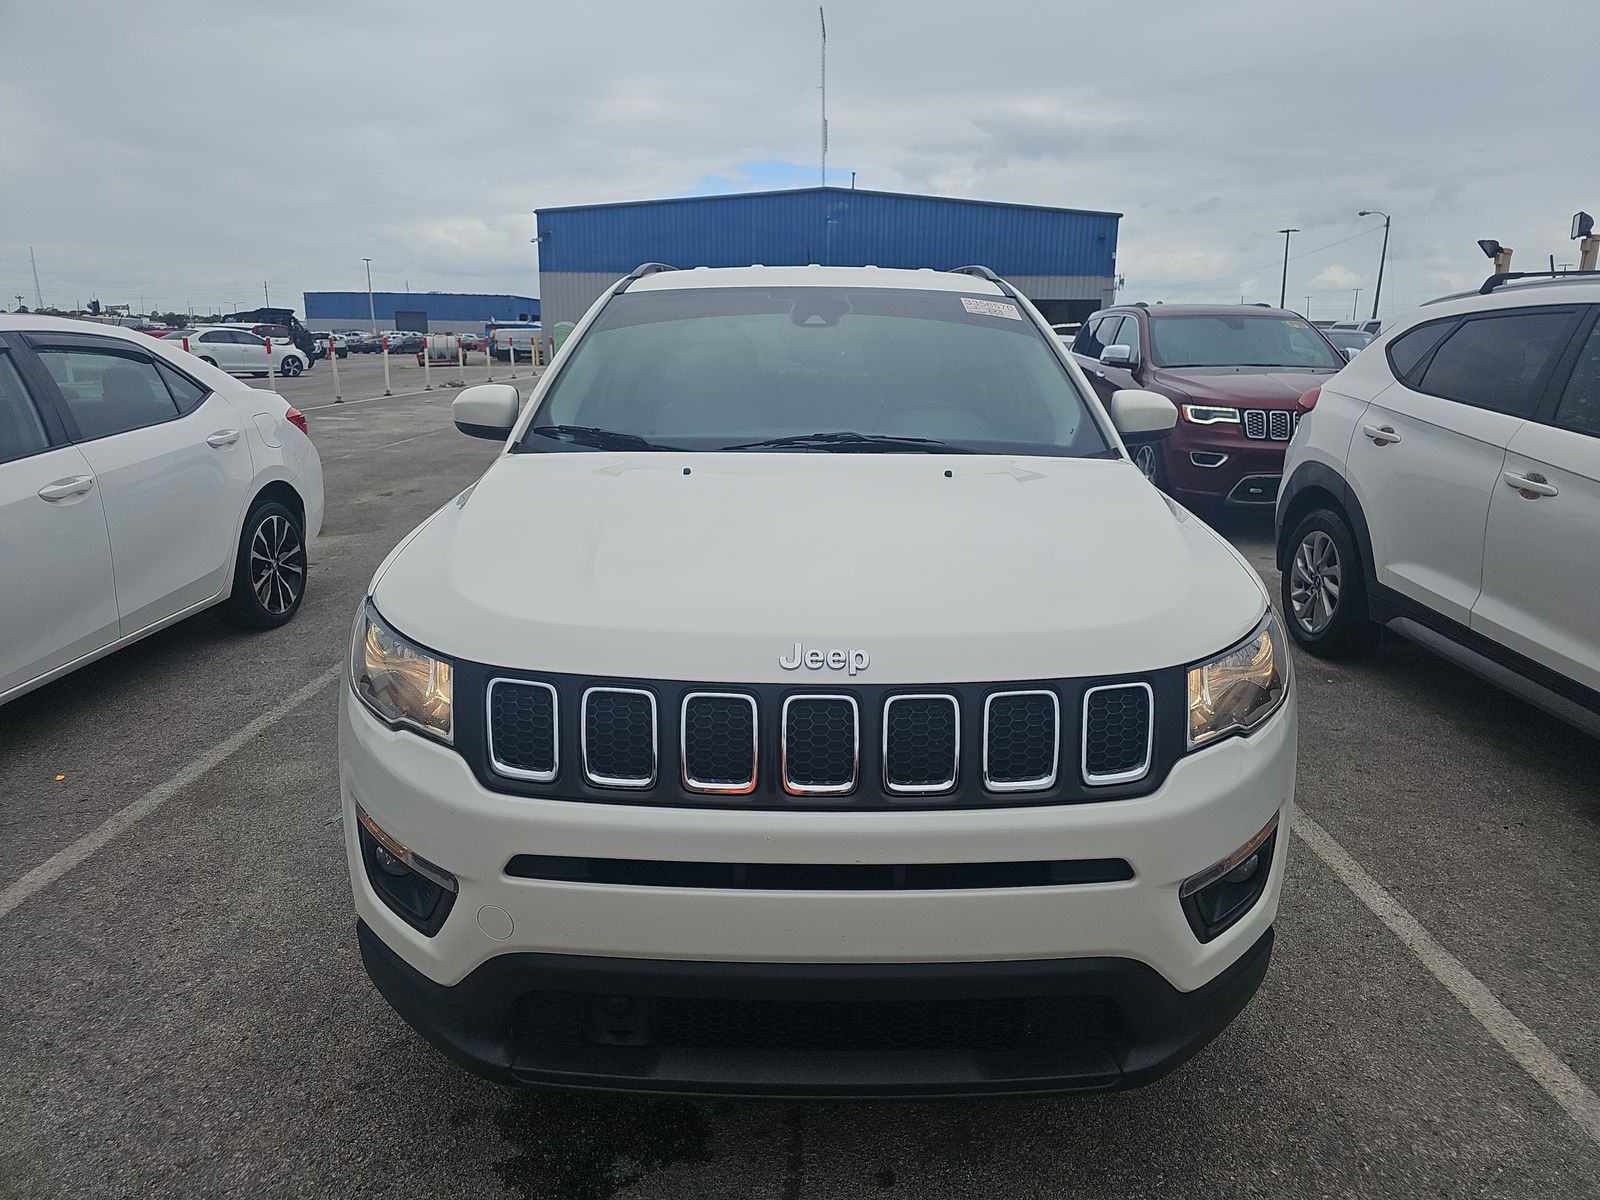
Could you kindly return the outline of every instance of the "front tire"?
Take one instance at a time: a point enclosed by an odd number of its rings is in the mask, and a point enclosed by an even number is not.
[[[233,587],[225,609],[232,622],[246,629],[269,629],[283,625],[295,615],[303,599],[307,575],[307,560],[303,523],[289,507],[273,500],[257,504],[246,518],[237,551]]]
[[[1158,443],[1143,443],[1135,447],[1132,452],[1133,462],[1153,485],[1163,491],[1167,491],[1167,476],[1162,448]]]
[[[1375,628],[1370,619],[1363,566],[1351,530],[1341,514],[1331,509],[1319,509],[1304,516],[1288,539],[1289,552],[1281,578],[1280,598],[1287,625],[1295,642],[1314,656],[1330,659],[1353,657],[1368,649],[1374,640]]]

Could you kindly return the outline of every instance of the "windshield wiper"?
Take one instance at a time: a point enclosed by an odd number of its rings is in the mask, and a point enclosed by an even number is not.
[[[721,447],[724,451],[762,449],[804,448],[852,450],[877,448],[909,450],[930,453],[973,453],[970,449],[935,439],[906,436],[867,434],[851,431],[835,431],[777,437]]]
[[[534,435],[601,449],[618,450],[674,450],[679,448],[653,442],[638,435],[591,426],[569,425],[560,424],[533,427],[529,432]]]

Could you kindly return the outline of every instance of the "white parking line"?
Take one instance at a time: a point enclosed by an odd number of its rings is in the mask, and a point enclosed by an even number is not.
[[[340,664],[311,680],[280,704],[264,712],[196,758],[169,779],[151,789],[104,820],[99,826],[88,832],[0,892],[0,919],[8,914],[154,812],[175,795],[198,780],[339,677],[344,669]]]
[[[447,432],[454,432],[454,426],[447,429],[438,429],[400,439],[374,447],[338,455],[329,456],[325,461],[335,461],[352,457],[363,456]]]
[[[388,396],[376,396],[304,407],[296,406],[302,412],[311,412],[334,408],[343,408],[366,403],[429,394],[425,388],[414,391],[398,393]],[[436,393],[459,390],[442,386],[432,389]]]
[[[1540,1038],[1489,991],[1487,987],[1433,937],[1392,895],[1372,878],[1340,844],[1301,809],[1294,816],[1294,831],[1384,925],[1402,941],[1428,970],[1511,1057],[1577,1124],[1590,1140],[1600,1147],[1600,1098]]]

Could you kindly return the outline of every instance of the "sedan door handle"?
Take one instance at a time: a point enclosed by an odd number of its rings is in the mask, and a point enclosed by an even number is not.
[[[237,442],[240,436],[240,430],[236,429],[218,431],[207,437],[207,444],[214,448],[224,448]]]
[[[39,488],[38,495],[43,499],[50,502],[55,502],[72,497],[85,494],[93,488],[96,479],[92,476],[83,475],[57,481]]]
[[[1401,436],[1390,426],[1376,427],[1372,425],[1363,425],[1363,433],[1379,447],[1392,443],[1397,444],[1402,441]]]
[[[1524,498],[1532,500],[1542,497],[1553,497],[1559,494],[1559,489],[1539,473],[1531,473],[1526,475],[1511,471],[1506,471],[1503,476],[1507,485],[1517,489]]]

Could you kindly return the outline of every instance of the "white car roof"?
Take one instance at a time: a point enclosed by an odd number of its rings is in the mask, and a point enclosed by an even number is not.
[[[7,314],[0,314],[0,332],[68,332],[99,335],[127,340],[136,344],[143,345],[155,340],[150,334],[124,327],[87,320],[28,314]]]
[[[633,281],[628,288],[630,292],[703,288],[723,288],[764,286],[871,287],[1002,295],[1001,289],[994,283],[978,276],[922,269],[898,269],[871,267],[793,266],[768,267],[758,266],[731,268],[698,268],[654,272]]]

